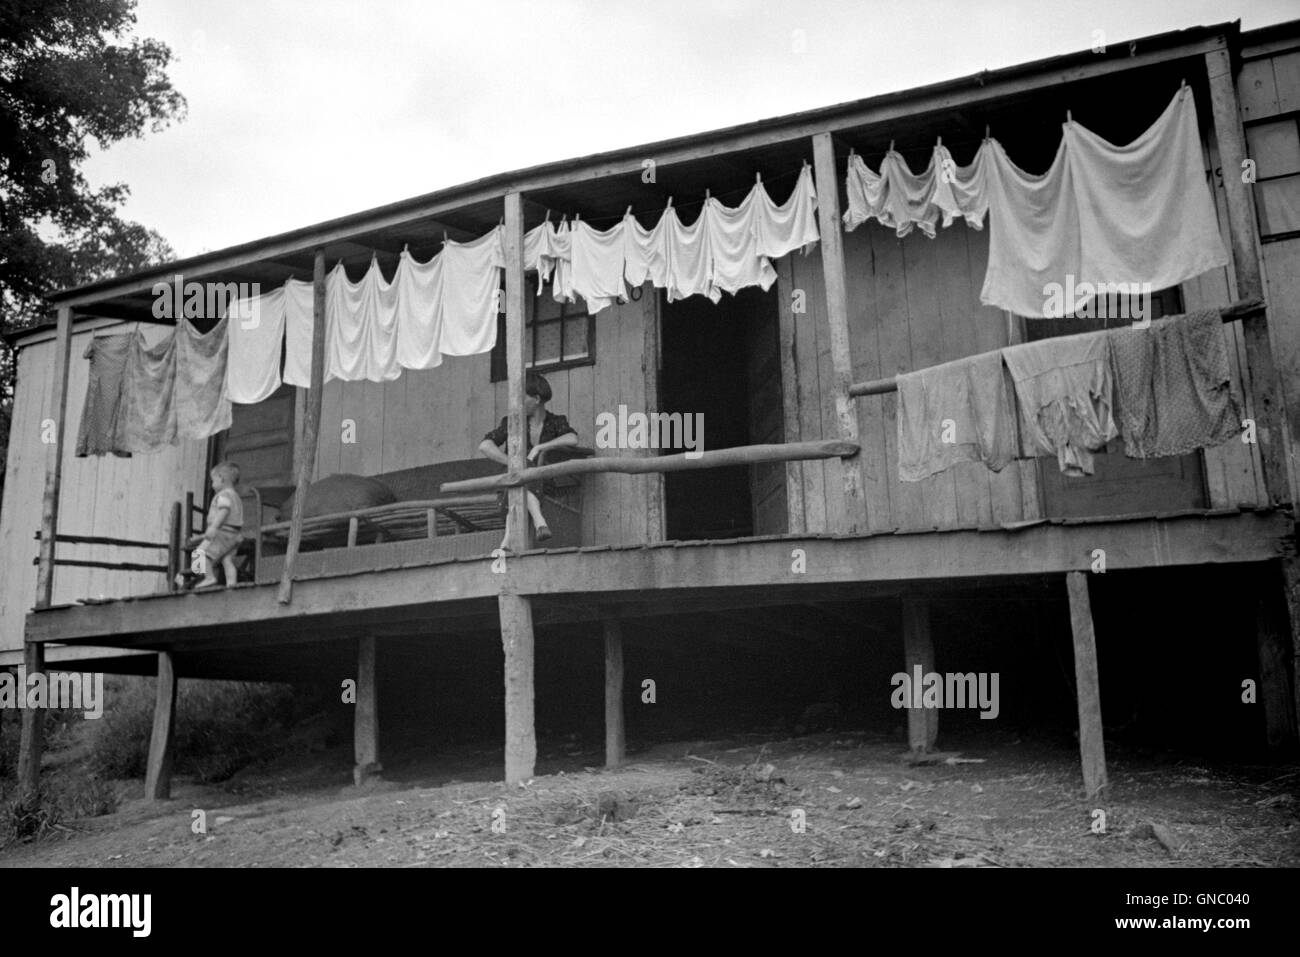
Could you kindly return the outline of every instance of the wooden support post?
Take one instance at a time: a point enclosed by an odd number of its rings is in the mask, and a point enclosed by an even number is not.
[[[839,183],[831,133],[825,132],[813,136],[816,187],[831,355],[834,373],[833,392],[840,438],[858,444],[859,429],[856,404],[849,394],[853,373],[848,325],[848,302],[842,229],[840,216]],[[862,455],[839,463],[843,479],[844,511],[847,532],[865,531],[868,526],[862,475]]]
[[[173,655],[169,652],[159,652],[157,660],[157,676],[155,706],[147,764],[145,788],[145,797],[150,800],[164,800],[170,798],[170,787],[173,763],[175,714],[177,694],[177,680]]]
[[[1289,673],[1293,698],[1293,712],[1298,726],[1300,726],[1300,563],[1292,559],[1283,559],[1281,564],[1283,583],[1283,597],[1290,629],[1290,644],[1291,666]]]
[[[523,214],[521,193],[513,192],[505,195],[505,221],[506,353],[508,380],[507,395],[508,454],[510,471],[520,471],[526,464],[525,384],[526,380],[524,343],[525,295],[523,251]],[[529,519],[526,507],[526,492],[523,487],[509,489],[506,543],[505,547],[512,552],[523,551],[529,538]]]
[[[1258,249],[1258,230],[1251,188],[1239,176],[1247,150],[1228,49],[1222,48],[1205,54],[1215,135],[1222,169],[1230,243],[1232,248],[1237,300],[1263,299],[1263,285]],[[1270,503],[1284,503],[1292,501],[1289,463],[1285,447],[1287,427],[1284,400],[1269,338],[1266,312],[1262,310],[1242,318],[1242,330],[1249,373],[1252,403],[1265,486]]]
[[[604,619],[605,679],[605,715],[606,767],[615,767],[621,764],[625,757],[625,730],[623,693],[624,685],[624,669],[622,623],[616,619]]]
[[[531,779],[534,774],[537,750],[535,728],[534,697],[534,636],[531,603],[527,597],[502,592],[498,598],[504,656],[505,688],[505,781],[509,786]]]
[[[1093,619],[1091,612],[1087,573],[1074,571],[1066,574],[1074,653],[1079,721],[1079,737],[1085,792],[1089,798],[1101,796],[1107,785],[1098,667]]]
[[[376,638],[372,635],[362,635],[358,644],[356,688],[356,701],[354,715],[354,783],[358,786],[382,771],[379,756],[379,725],[377,696],[378,690],[376,666]]]
[[[36,794],[39,788],[39,777],[42,754],[45,709],[26,708],[21,713],[20,747],[17,774],[19,794]],[[27,676],[44,672],[44,645],[37,643],[27,643],[24,649],[24,668]],[[16,693],[25,695],[25,689],[19,686]]]
[[[935,670],[935,658],[930,625],[929,605],[924,599],[903,599],[903,629],[906,673],[911,681],[915,681],[918,666],[922,677]],[[913,753],[924,753],[933,749],[937,739],[939,714],[937,709],[912,707],[907,711],[909,746]],[[914,695],[919,696],[919,689],[913,689]]]
[[[41,539],[39,548],[36,608],[48,608],[52,601],[54,577],[54,563],[63,457],[71,347],[72,315],[69,307],[59,307],[57,317],[54,377],[51,394],[53,403],[54,440],[47,448],[46,473],[41,516]]]
[[[1288,659],[1292,655],[1286,607],[1275,585],[1279,575],[1264,575],[1257,599],[1257,649],[1259,668],[1258,700],[1264,711],[1267,747],[1271,750],[1281,750],[1293,746],[1297,740],[1297,718],[1288,669]]]
[[[316,249],[313,270],[313,323],[311,381],[304,420],[296,489],[292,511],[290,532],[277,597],[279,604],[288,604],[292,598],[292,578],[300,545],[307,489],[311,482],[316,462],[318,440],[324,385],[326,322],[326,287],[324,250]]]
[[[658,289],[643,287],[643,300],[649,303],[643,310],[644,332],[642,360],[642,369],[644,381],[645,406],[647,410],[656,411],[660,409],[659,379],[661,362],[661,295]],[[646,499],[646,542],[662,542],[667,535],[664,517],[664,480],[661,474],[650,474],[645,481]]]

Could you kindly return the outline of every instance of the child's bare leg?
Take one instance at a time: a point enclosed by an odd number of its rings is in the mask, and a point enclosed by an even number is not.
[[[201,581],[197,583],[196,587],[206,587],[218,584],[215,575],[215,569],[210,554],[205,551],[204,553],[206,560],[203,565],[204,571],[204,576]],[[200,546],[201,549],[206,546]]]
[[[549,527],[541,511],[540,502],[536,495],[529,490],[526,494],[528,511],[538,535],[539,540],[544,540],[550,537]]]
[[[222,559],[222,563],[225,574],[227,588],[237,583],[238,579],[238,575],[233,552],[228,554]]]

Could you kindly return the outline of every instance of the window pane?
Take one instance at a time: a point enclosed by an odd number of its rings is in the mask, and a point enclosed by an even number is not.
[[[1263,236],[1276,235],[1300,230],[1300,176],[1293,176],[1289,178],[1258,183],[1256,187],[1260,198],[1261,230]]]
[[[587,338],[588,330],[588,317],[584,315],[565,319],[564,347],[566,360],[586,357],[589,353]]]
[[[1257,179],[1300,173],[1300,128],[1294,118],[1283,121],[1248,127],[1246,132],[1250,159],[1255,159]]]
[[[539,320],[553,319],[559,317],[561,313],[561,306],[553,298],[549,288],[544,290],[540,297],[534,297],[536,308],[536,315]]]
[[[558,361],[561,356],[561,322],[539,324],[536,328],[536,349],[534,360],[538,364]]]

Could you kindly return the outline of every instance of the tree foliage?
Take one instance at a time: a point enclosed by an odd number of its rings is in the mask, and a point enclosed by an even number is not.
[[[122,219],[118,213],[130,190],[122,182],[93,188],[79,169],[90,154],[92,139],[101,150],[124,139],[141,137],[184,118],[185,100],[165,75],[172,51],[160,41],[133,37],[136,0],[0,0],[0,316],[6,331],[24,328],[45,318],[44,296],[55,290],[111,277],[175,257],[164,239],[151,229]],[[0,343],[0,453],[6,441],[15,377],[12,352]]]

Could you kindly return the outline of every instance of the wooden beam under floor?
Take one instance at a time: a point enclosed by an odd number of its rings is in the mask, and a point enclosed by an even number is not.
[[[605,679],[604,693],[605,701],[605,767],[616,767],[624,762],[626,750],[624,704],[623,698],[624,674],[622,623],[616,619],[605,619],[604,624]]]
[[[1104,739],[1094,625],[1091,611],[1087,573],[1075,571],[1067,573],[1066,577],[1073,641],[1079,722],[1079,739],[1085,792],[1089,798],[1102,796],[1107,786]]]
[[[378,689],[376,662],[376,638],[368,634],[359,638],[357,652],[356,698],[354,716],[354,784],[359,786],[382,771],[379,746]]]
[[[177,677],[172,652],[163,651],[158,653],[155,705],[146,772],[145,797],[149,800],[169,800],[174,753],[174,737],[177,691]]]

